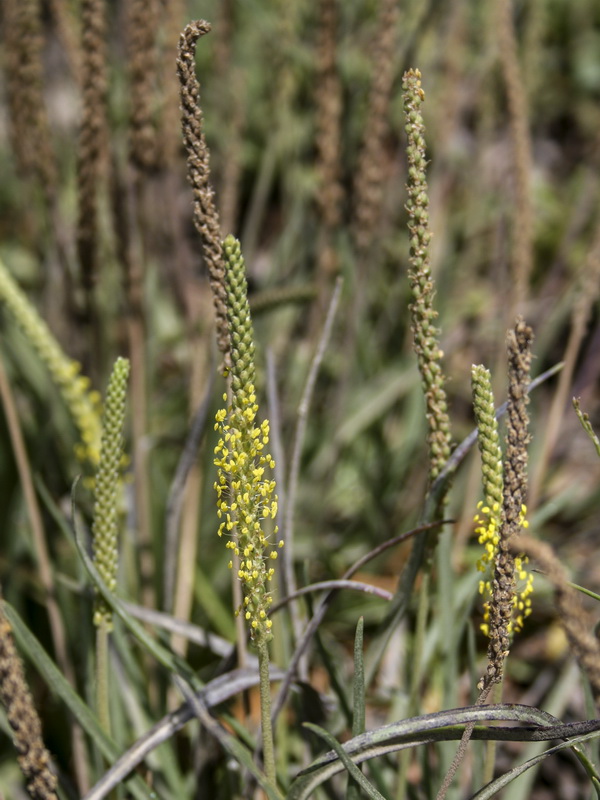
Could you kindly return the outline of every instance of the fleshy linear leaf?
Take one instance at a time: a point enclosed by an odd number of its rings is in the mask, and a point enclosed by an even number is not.
[[[354,646],[354,668],[353,691],[353,712],[352,735],[357,736],[365,732],[365,692],[364,669],[363,651],[364,637],[364,619],[361,615],[359,619],[356,630]],[[347,791],[347,800],[359,800],[360,796],[360,788],[354,781],[349,780]]]
[[[154,725],[114,762],[112,767],[90,791],[83,800],[101,800],[115,787],[155,749],[170,738],[195,716],[191,704],[187,702],[165,716]],[[239,669],[224,674],[209,682],[202,690],[203,703],[209,708],[217,705],[257,684],[259,678],[256,670]],[[272,670],[272,680],[280,680],[283,673],[279,670]],[[256,772],[256,765],[252,764],[250,768]]]
[[[342,747],[346,755],[357,763],[406,748],[421,745],[427,742],[461,739],[465,724],[504,721],[513,721],[523,723],[518,727],[487,727],[480,724],[473,731],[471,739],[482,739],[520,741],[548,741],[589,734],[600,731],[600,719],[590,720],[574,723],[564,723],[542,710],[522,705],[501,704],[485,706],[474,706],[429,714],[397,722],[366,733],[345,742]],[[322,782],[345,769],[334,750],[322,756],[297,775],[288,793],[287,800],[305,800]]]
[[[508,771],[487,785],[482,789],[472,796],[471,800],[489,800],[501,789],[507,785],[527,770],[539,763],[549,756],[567,748],[573,748],[583,742],[600,737],[600,730],[595,732],[569,740],[547,750],[543,753]],[[596,776],[590,775],[591,779],[596,791],[598,797],[600,797],[600,785]]]
[[[326,742],[335,751],[343,765],[349,774],[360,787],[366,795],[374,800],[385,800],[384,796],[379,793],[376,788],[372,786],[364,775],[344,750],[341,744],[330,734],[320,727],[311,723],[304,723],[305,727],[311,730]]]

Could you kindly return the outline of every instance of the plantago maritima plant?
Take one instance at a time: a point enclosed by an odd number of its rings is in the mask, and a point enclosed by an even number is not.
[[[504,464],[502,513],[496,553],[494,557],[494,574],[491,587],[488,658],[487,672],[481,686],[485,687],[501,682],[505,660],[509,651],[515,605],[522,601],[524,611],[531,589],[531,581],[526,574],[521,560],[516,560],[509,545],[510,539],[523,528],[527,487],[527,445],[529,441],[527,405],[528,401],[527,388],[530,377],[532,329],[519,317],[514,329],[508,333],[509,395],[507,422],[506,449]],[[525,579],[524,597],[515,600],[515,574]]]
[[[269,550],[271,546],[264,528],[264,521],[276,519],[278,499],[274,493],[275,482],[265,477],[265,467],[274,468],[274,460],[264,451],[269,439],[269,423],[265,420],[259,425],[255,424],[258,409],[255,390],[254,339],[247,294],[245,267],[239,243],[230,235],[222,245],[226,266],[227,309],[231,346],[231,402],[228,408],[217,411],[215,428],[221,433],[215,452],[215,464],[220,469],[216,484],[218,515],[223,520],[219,527],[219,536],[231,536],[226,545],[237,557],[238,575],[243,587],[243,614],[259,653],[262,730],[265,770],[268,779],[275,787],[275,770],[270,713],[270,689],[268,644],[272,636],[268,610],[272,600],[268,586],[275,570],[269,565],[277,556],[277,551]],[[233,559],[228,565],[233,569]]]
[[[102,443],[100,462],[96,477],[94,515],[92,528],[93,538],[94,562],[107,587],[113,592],[116,587],[118,556],[118,504],[119,470],[122,458],[122,433],[125,411],[126,387],[129,370],[129,361],[124,358],[117,358],[108,385],[103,422]],[[108,634],[112,629],[112,611],[107,605],[103,598],[97,597],[93,623],[97,626],[97,691],[99,715],[105,728],[109,729],[107,682],[108,678],[107,647]]]
[[[431,274],[429,250],[432,235],[429,228],[429,205],[426,176],[426,155],[423,118],[420,108],[425,98],[419,70],[410,70],[403,76],[404,108],[406,121],[408,170],[408,200],[406,206],[409,215],[410,253],[409,279],[412,297],[410,308],[414,341],[427,407],[426,414],[429,429],[428,438],[430,458],[430,480],[434,480],[441,471],[450,454],[451,444],[450,428],[443,372],[440,363],[443,354],[439,346],[439,332],[434,323],[438,313],[433,307],[434,286]]]
[[[482,573],[494,566],[498,551],[502,521],[503,481],[502,455],[499,443],[498,427],[495,415],[490,373],[482,365],[472,367],[473,405],[478,428],[478,442],[482,460],[482,474],[485,499],[478,504],[479,513],[475,516],[476,528],[480,543],[485,547],[477,566]],[[513,609],[512,617],[508,624],[509,633],[513,631],[517,632],[522,629],[524,618],[531,612],[531,603],[530,596],[533,590],[533,575],[524,568],[528,560],[518,555],[515,559],[515,574],[522,584],[518,591],[514,591],[512,599]],[[489,626],[491,598],[484,604],[484,622],[481,627],[486,636],[490,634]],[[492,587],[491,580],[480,580],[479,591],[491,597]],[[519,519],[521,528],[527,528],[528,524],[525,518],[526,508],[522,503]]]

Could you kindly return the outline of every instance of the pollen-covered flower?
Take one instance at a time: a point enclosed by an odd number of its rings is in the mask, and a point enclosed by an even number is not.
[[[223,244],[223,252],[227,268],[227,283],[228,317],[231,341],[231,375],[232,397],[229,407],[217,411],[215,427],[220,437],[216,446],[214,463],[218,468],[218,477],[214,485],[217,493],[217,513],[220,520],[218,535],[228,537],[226,546],[236,557],[237,575],[243,586],[243,614],[249,625],[252,637],[269,641],[272,624],[267,612],[272,601],[268,586],[275,572],[271,563],[277,556],[269,537],[267,525],[277,516],[277,499],[274,480],[269,479],[267,470],[275,467],[274,461],[266,449],[269,439],[269,424],[266,420],[259,424],[256,420],[258,408],[254,383],[255,370],[253,332],[248,303],[244,263],[238,242],[230,235]],[[233,569],[233,557],[228,566]],[[273,536],[278,532],[274,525]]]
[[[478,442],[482,463],[482,480],[486,500],[478,503],[478,512],[474,518],[476,535],[484,550],[477,564],[477,569],[486,575],[479,581],[479,591],[486,599],[484,605],[484,620],[481,628],[486,636],[490,635],[490,613],[493,602],[495,572],[498,559],[506,505],[505,500],[504,471],[492,390],[490,372],[481,365],[473,365],[472,370],[472,385],[473,405],[478,431]],[[506,633],[509,635],[522,629],[524,620],[531,612],[531,594],[533,590],[533,575],[526,570],[527,558],[515,558],[514,564],[505,577],[512,585],[508,601],[511,608],[506,608],[507,626]],[[521,505],[513,534],[528,527],[525,504]]]
[[[485,636],[489,636],[490,605],[492,594],[492,580],[500,539],[501,507],[496,503],[492,504],[481,501],[478,504],[478,513],[474,516],[475,530],[479,544],[483,546],[483,552],[477,563],[477,569],[485,575],[479,582],[479,592],[486,598],[483,608],[483,622],[480,627]],[[512,599],[513,613],[508,625],[508,634],[522,631],[525,618],[531,613],[531,595],[533,591],[533,574],[527,570],[528,558],[523,556],[515,557],[515,585]],[[529,524],[525,517],[527,509],[523,504],[519,519],[521,528],[526,530]]]
[[[219,469],[218,478],[214,485],[217,493],[217,513],[221,521],[218,531],[219,536],[229,537],[226,546],[238,559],[238,577],[243,584],[244,596],[244,616],[250,626],[252,633],[270,637],[271,621],[267,615],[272,598],[267,586],[275,573],[271,563],[277,556],[276,550],[270,550],[269,536],[265,531],[265,521],[275,519],[277,512],[277,499],[274,481],[265,476],[266,468],[272,469],[275,465],[273,459],[265,450],[269,435],[269,423],[256,424],[257,406],[253,389],[248,394],[244,394],[240,403],[230,407],[228,413],[223,409],[217,412],[215,427],[220,436],[215,452],[215,464]],[[275,525],[273,535],[278,530]],[[231,559],[229,567],[234,567]]]

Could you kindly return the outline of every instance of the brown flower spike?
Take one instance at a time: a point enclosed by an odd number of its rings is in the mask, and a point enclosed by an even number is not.
[[[406,121],[405,128],[408,140],[407,154],[408,164],[407,200],[408,226],[410,237],[410,266],[408,275],[410,284],[412,300],[410,307],[414,345],[425,396],[430,460],[430,478],[432,483],[443,468],[451,452],[450,426],[441,360],[443,354],[439,346],[439,332],[435,324],[437,313],[433,306],[434,286],[430,268],[429,248],[432,236],[429,226],[429,203],[427,191],[425,130],[420,108],[425,98],[419,70],[408,70],[403,77],[404,112]]]
[[[225,355],[225,364],[229,366],[229,338],[227,318],[227,295],[225,285],[225,268],[221,246],[221,236],[219,219],[214,200],[214,194],[210,181],[209,154],[202,127],[202,114],[199,104],[200,87],[195,74],[195,54],[197,39],[211,31],[211,25],[203,20],[188,23],[180,37],[177,69],[180,85],[181,121],[184,141],[188,156],[187,160],[188,178],[193,190],[194,224],[201,237],[204,256],[208,268],[216,315],[217,342],[220,350]]]
[[[513,330],[509,331],[507,340],[509,377],[506,447],[504,470],[503,500],[498,549],[496,557],[490,605],[488,665],[483,683],[484,687],[501,682],[504,662],[510,648],[510,625],[513,614],[515,587],[515,561],[511,548],[511,539],[522,527],[523,511],[527,498],[527,446],[530,440],[528,429],[529,418],[526,407],[528,402],[527,388],[530,378],[532,329],[519,317]]]
[[[0,701],[5,709],[9,723],[13,731],[13,741],[18,754],[18,761],[22,772],[26,779],[28,791],[32,800],[56,800],[56,778],[50,768],[50,757],[42,739],[41,723],[25,680],[23,665],[17,653],[14,643],[10,624],[5,615],[3,606],[0,601]]]

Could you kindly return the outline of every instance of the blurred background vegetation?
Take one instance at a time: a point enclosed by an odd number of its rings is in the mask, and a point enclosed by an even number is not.
[[[505,38],[503,1],[253,0],[120,2],[5,0],[1,8],[0,159],[0,256],[66,350],[102,393],[116,355],[132,358],[129,435],[132,479],[127,485],[121,592],[127,599],[169,611],[231,639],[235,633],[227,556],[215,533],[212,417],[224,390],[214,340],[212,302],[193,216],[179,123],[176,62],[178,34],[190,18],[210,19],[214,31],[198,44],[197,65],[205,130],[222,230],[240,237],[247,264],[255,321],[262,409],[271,421],[283,514],[300,400],[322,331],[336,275],[342,275],[342,296],[310,406],[295,499],[293,560],[300,584],[338,576],[362,554],[418,523],[427,486],[426,429],[408,312],[405,139],[400,82],[404,69],[418,66],[423,76],[428,149],[432,262],[454,441],[458,443],[472,430],[470,364],[483,363],[492,370],[498,402],[506,396],[505,333],[519,310],[535,331],[533,376],[564,360],[564,370],[532,393],[530,531],[552,544],[579,584],[598,591],[600,568],[597,558],[600,462],[569,405],[575,395],[593,422],[600,422],[600,322],[596,300],[600,267],[600,6],[590,0],[517,0],[507,7],[514,42]],[[74,456],[75,431],[48,374],[8,314],[1,313],[1,355],[14,393],[33,474],[43,493],[44,530],[78,692],[90,693],[91,602],[74,546],[55,520],[68,512],[70,486],[81,469]],[[457,521],[440,541],[440,576],[421,679],[420,712],[471,703],[475,684],[468,668],[474,647],[483,657],[472,519],[480,493],[479,455],[473,450],[456,476],[446,515]],[[568,720],[586,715],[586,694],[554,617],[551,592],[538,578],[533,612],[510,657],[504,699],[534,704]],[[0,413],[0,580],[4,594],[53,654],[38,563],[6,423]],[[401,717],[405,707],[410,615],[370,688],[367,727]],[[322,637],[348,676],[356,618],[365,615],[367,636],[386,611],[381,600],[341,593],[322,627]],[[32,666],[30,673],[48,742],[66,785],[76,786],[67,712]],[[584,797],[578,766],[550,758],[519,797]],[[174,528],[169,498],[192,418],[204,402],[211,409]],[[119,738],[125,747],[161,704],[162,679],[151,673],[148,698],[132,665],[120,662],[145,711],[125,710]],[[368,565],[359,577],[393,591],[410,547],[408,543]],[[20,798],[10,739],[0,740],[0,793]],[[98,159],[85,143],[86,92],[96,98]],[[93,162],[94,230],[85,230],[85,170]],[[208,676],[217,659],[209,651],[193,647],[188,658]],[[175,757],[182,775],[193,771],[190,740],[183,736]],[[423,797],[423,762],[417,756],[408,783],[413,797]],[[107,22],[95,45],[81,31],[99,12]],[[313,684],[327,691],[328,679],[317,654],[311,663]],[[451,633],[440,624],[449,603],[458,620]],[[511,762],[519,747],[500,749],[499,767]],[[89,515],[89,499],[81,491],[81,512]],[[103,769],[90,760],[92,781]]]

